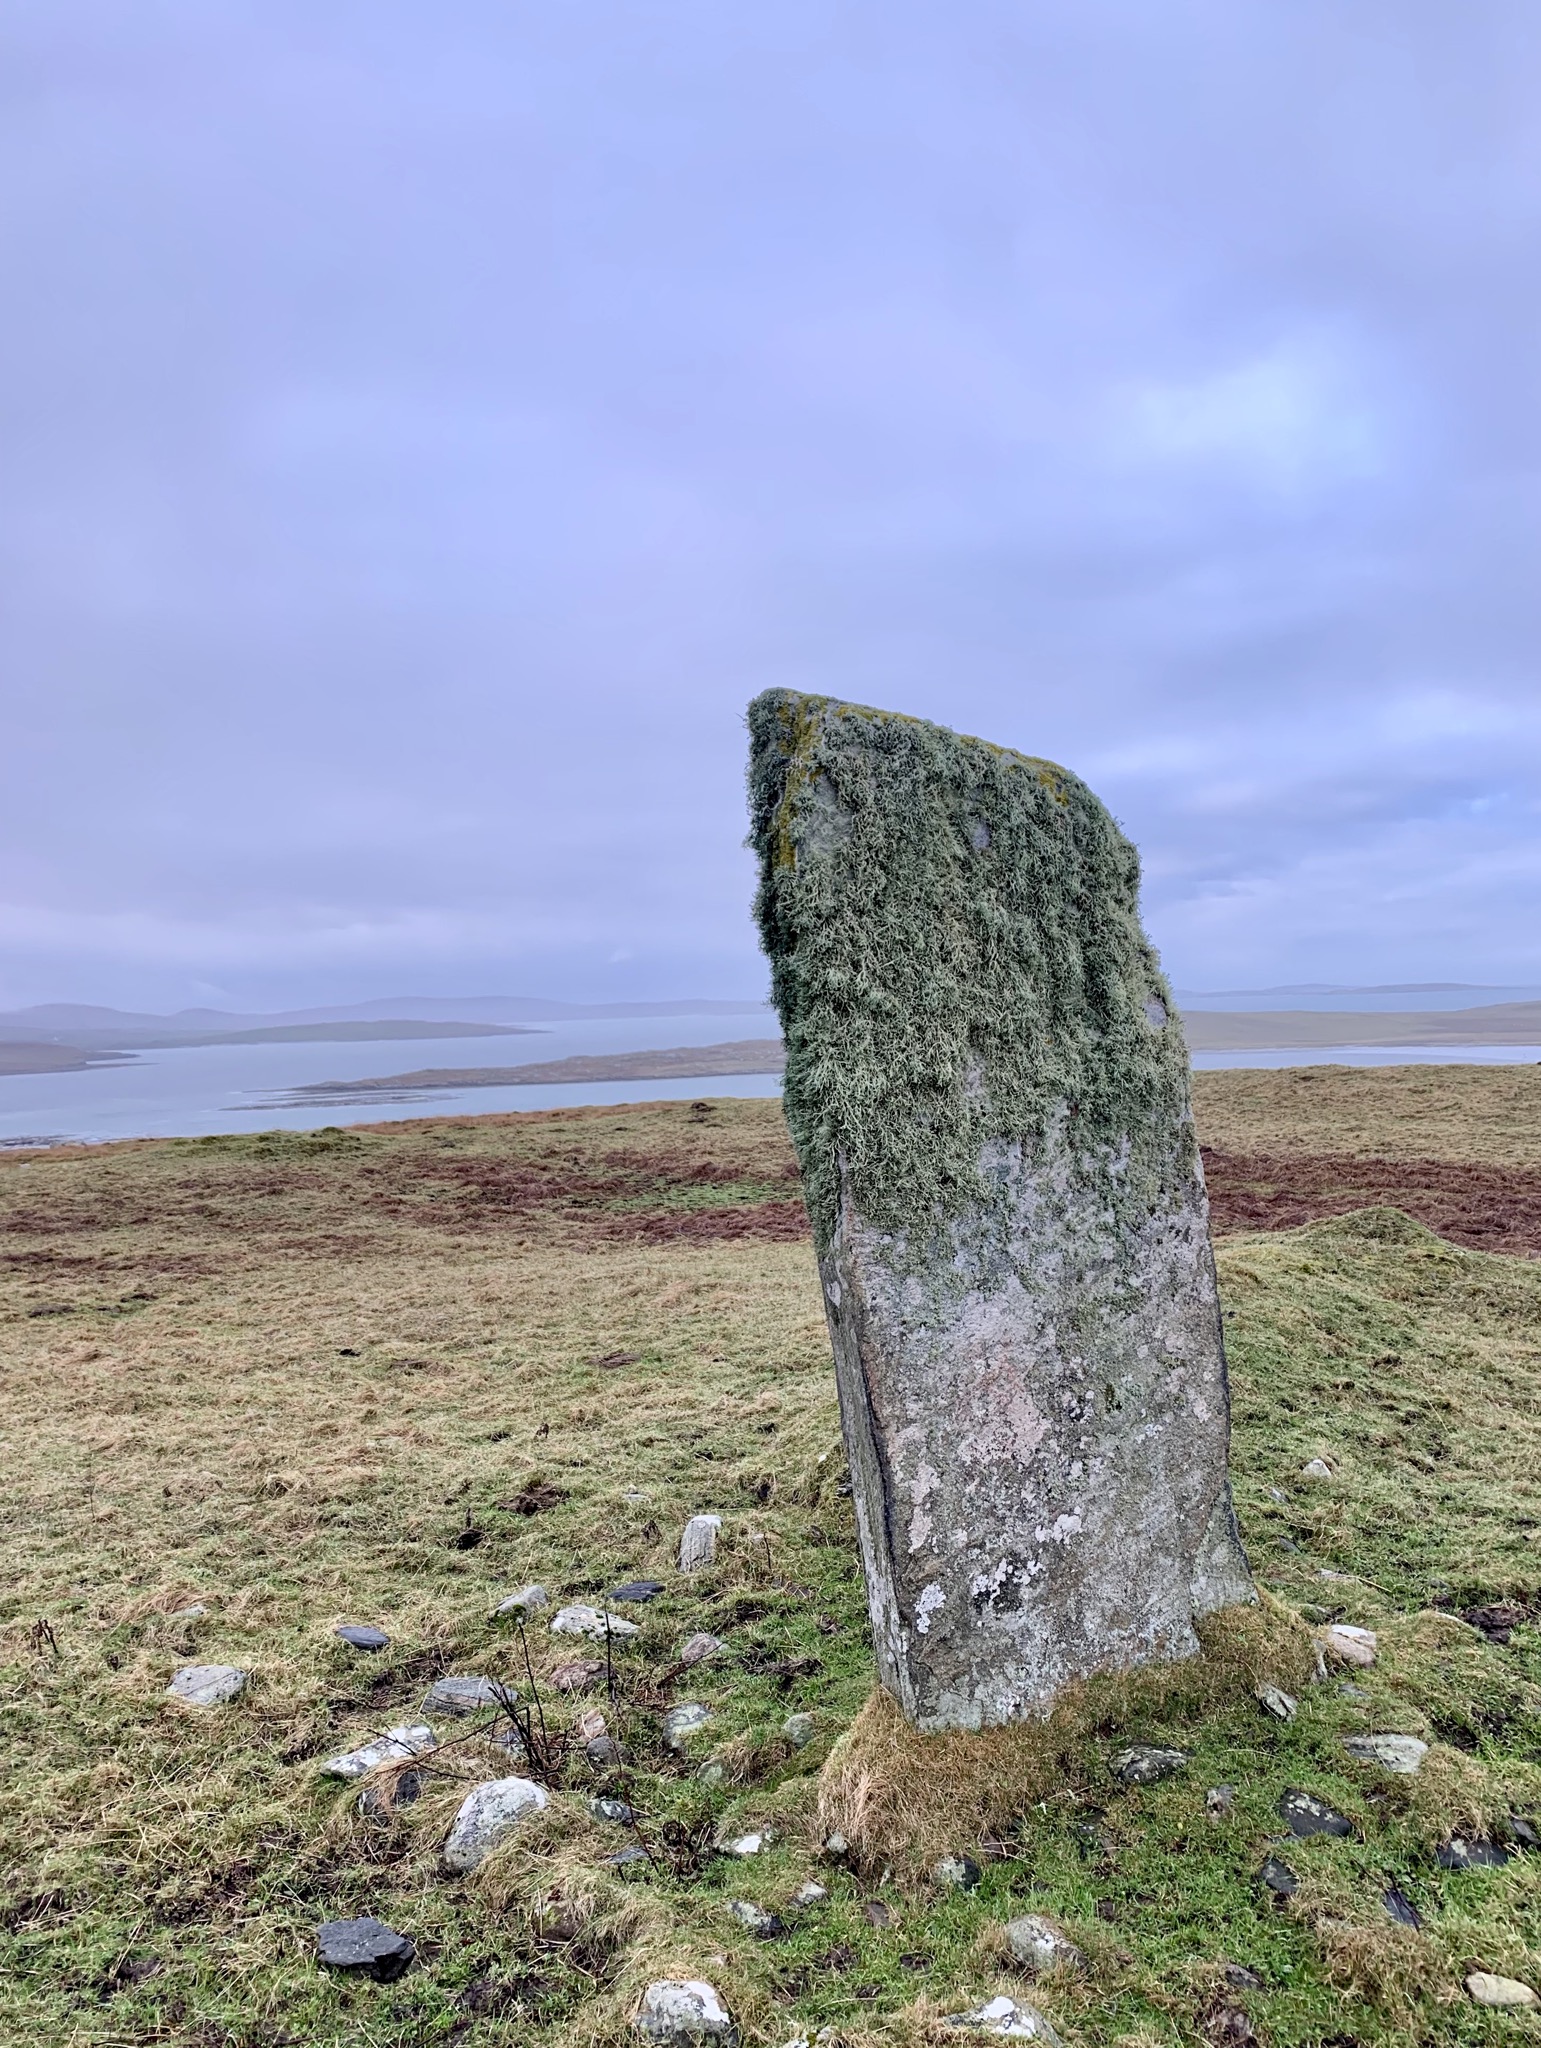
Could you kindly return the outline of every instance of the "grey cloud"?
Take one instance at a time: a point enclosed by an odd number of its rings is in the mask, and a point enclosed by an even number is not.
[[[578,995],[759,992],[741,839],[742,703],[773,681],[888,703],[1067,761],[1103,792],[1145,850],[1149,918],[1181,982],[1536,974],[1541,408],[1538,404],[1541,22],[1525,0],[1275,5],[1242,0],[822,4],[502,5],[47,3],[0,22],[0,254],[17,314],[0,329],[0,555],[8,733],[0,999],[193,1000],[211,980],[245,1003],[348,999],[391,986],[557,988]]]

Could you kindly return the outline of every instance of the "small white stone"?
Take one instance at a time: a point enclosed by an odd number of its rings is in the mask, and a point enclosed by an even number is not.
[[[759,1854],[774,1839],[769,1831],[759,1831],[732,1838],[721,1844],[721,1853],[738,1858],[744,1858]]]
[[[1494,2009],[1522,2010],[1534,2008],[1538,2003],[1537,1993],[1522,1981],[1486,1972],[1473,1972],[1465,1978],[1465,1987],[1475,2003]]]
[[[174,1621],[191,1622],[205,1618],[209,1611],[206,1605],[200,1602],[195,1602],[172,1611],[167,1618]]]
[[[691,1572],[715,1562],[717,1542],[723,1519],[715,1514],[696,1514],[687,1522],[682,1533],[679,1549],[679,1569],[683,1572]]]
[[[461,1873],[473,1870],[531,1813],[545,1809],[549,1799],[545,1789],[532,1781],[517,1777],[487,1781],[474,1788],[460,1807],[444,1844],[443,1861],[448,1869]]]
[[[1321,1458],[1314,1458],[1301,1468],[1301,1477],[1315,1481],[1331,1480],[1333,1476],[1331,1468]]]
[[[547,1605],[549,1596],[544,1588],[536,1583],[522,1588],[501,1602],[494,1611],[500,1616],[518,1612],[531,1612]]]
[[[191,1706],[207,1707],[230,1702],[242,1691],[249,1675],[239,1668],[221,1665],[191,1665],[177,1670],[166,1689],[167,1695]]]
[[[1007,1996],[997,1996],[973,2011],[945,2016],[945,2024],[1008,2038],[1036,2040],[1057,2048],[1059,2038],[1045,2018],[1032,2007],[1022,2005]]]
[[[551,1623],[552,1633],[587,1636],[602,1640],[607,1634],[615,1638],[634,1636],[640,1631],[638,1625],[582,1603],[567,1605],[559,1609]]]
[[[806,1747],[812,1740],[816,1730],[815,1716],[810,1712],[797,1712],[790,1715],[783,1724],[782,1734],[797,1750]]]
[[[798,1909],[806,1909],[824,1902],[829,1896],[827,1888],[815,1880],[807,1880],[798,1886],[791,1896],[791,1904]]]
[[[702,1980],[659,1980],[648,1985],[632,2024],[634,2031],[659,2048],[694,2048],[694,2044],[711,2041],[729,2042],[736,2039],[736,2029],[716,1989]]]
[[[1378,1640],[1374,1631],[1345,1624],[1334,1624],[1326,1630],[1319,1641],[1327,1653],[1339,1661],[1360,1668],[1370,1668],[1376,1661]]]
[[[436,1745],[432,1728],[425,1724],[411,1724],[392,1728],[384,1735],[354,1750],[334,1757],[319,1767],[323,1775],[346,1779],[364,1776],[382,1762],[401,1760],[430,1751]]]
[[[1263,1685],[1257,1689],[1257,1698],[1264,1711],[1282,1722],[1292,1722],[1296,1716],[1298,1704],[1294,1697],[1273,1685]]]
[[[1048,1921],[1036,1915],[1022,1915],[1006,1923],[1004,1931],[1008,1945],[1016,1959],[1037,1972],[1056,1968],[1079,1971],[1085,1967],[1085,1957],[1080,1949]]]
[[[1357,1760],[1378,1764],[1387,1771],[1399,1775],[1412,1775],[1418,1773],[1429,1746],[1418,1738],[1399,1733],[1372,1733],[1346,1739],[1344,1745],[1347,1752]]]
[[[687,1702],[673,1708],[663,1717],[662,1730],[665,1741],[671,1748],[682,1749],[690,1739],[701,1732],[712,1718],[711,1709],[701,1702]]]

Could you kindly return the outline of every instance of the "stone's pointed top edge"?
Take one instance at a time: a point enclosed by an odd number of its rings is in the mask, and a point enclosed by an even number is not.
[[[819,717],[912,728],[945,736],[963,747],[975,749],[1006,764],[1017,765],[1040,775],[1047,774],[1068,784],[1080,782],[1078,777],[1060,764],[946,726],[937,721],[818,694],[800,692],[786,687],[776,687],[762,692],[749,703],[750,715],[759,707],[770,709],[785,707],[801,719],[811,721]]]

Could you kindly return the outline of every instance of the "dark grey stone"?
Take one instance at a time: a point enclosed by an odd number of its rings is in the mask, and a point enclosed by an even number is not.
[[[1392,1886],[1383,1893],[1383,1903],[1388,1916],[1397,1923],[1415,1929],[1422,1928],[1422,1919],[1417,1910],[1400,1887]]]
[[[1096,1673],[1196,1655],[1196,1619],[1255,1595],[1235,1525],[1227,1468],[1228,1402],[1218,1303],[1181,1026],[1137,914],[1137,857],[1094,794],[1064,770],[911,718],[777,689],[750,706],[753,841],[761,861],[758,912],[788,1053],[783,1104],[802,1170],[824,1288],[880,1679],[922,1730],[983,1727],[1035,1716],[1070,1682]]]
[[[628,1879],[646,1875],[650,1868],[650,1859],[645,1849],[635,1844],[626,1847],[604,1859],[605,1865]]]
[[[371,1915],[326,1923],[317,1929],[318,1959],[323,1966],[337,1970],[361,1972],[382,1983],[392,1982],[404,1973],[416,1955],[414,1942]]]
[[[590,1800],[590,1810],[594,1817],[620,1825],[630,1825],[635,1817],[632,1808],[623,1800],[607,1797],[597,1797]]]
[[[663,1582],[649,1580],[640,1580],[626,1583],[613,1589],[608,1598],[617,1602],[631,1604],[647,1603],[659,1596],[665,1589]]]
[[[1269,1856],[1261,1866],[1260,1877],[1265,1887],[1277,1896],[1283,1897],[1293,1895],[1298,1889],[1299,1880],[1291,1868],[1277,1857]]]
[[[389,1646],[390,1638],[386,1632],[373,1625],[339,1625],[334,1631],[335,1635],[355,1649],[368,1652],[379,1652]]]
[[[1352,1835],[1353,1827],[1349,1820],[1303,1789],[1291,1787],[1281,1796],[1278,1809],[1293,1835],[1301,1839],[1323,1836],[1343,1838]]]
[[[423,1702],[424,1711],[466,1716],[501,1705],[503,1696],[515,1701],[518,1696],[513,1686],[506,1686],[483,1675],[441,1677],[430,1689]]]
[[[1436,1860],[1440,1867],[1451,1870],[1503,1867],[1510,1859],[1509,1854],[1501,1845],[1487,1838],[1469,1838],[1453,1837],[1436,1851]]]
[[[1264,1980],[1255,1972],[1247,1967],[1228,1962],[1224,1967],[1222,1973],[1224,1981],[1229,1988],[1240,1990],[1262,1990]]]
[[[982,1878],[982,1869],[973,1858],[966,1855],[950,1855],[940,1859],[934,1866],[932,1872],[933,1881],[943,1889],[972,1891],[978,1887]]]
[[[1122,1752],[1113,1761],[1114,1774],[1126,1785],[1151,1785],[1161,1782],[1185,1769],[1189,1761],[1188,1754],[1179,1750],[1139,1744]]]

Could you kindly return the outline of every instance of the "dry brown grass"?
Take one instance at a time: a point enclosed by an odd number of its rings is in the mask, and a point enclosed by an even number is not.
[[[1541,1168],[1541,1066],[1427,1065],[1369,1068],[1325,1064],[1307,1067],[1205,1071],[1193,1075],[1194,1110],[1202,1143],[1221,1151],[1242,1155],[1324,1154],[1394,1160],[1433,1160]]]

